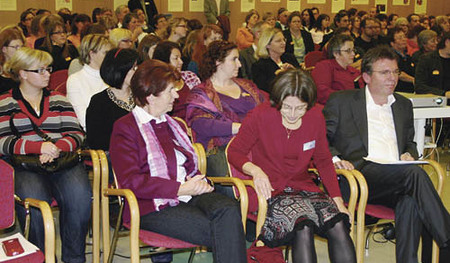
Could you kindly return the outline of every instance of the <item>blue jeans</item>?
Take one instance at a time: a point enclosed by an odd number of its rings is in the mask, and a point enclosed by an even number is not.
[[[194,197],[187,203],[180,202],[178,206],[168,207],[160,211],[151,213],[141,216],[141,228],[147,230],[172,237],[195,244],[212,247],[213,253],[213,258],[215,263],[247,263],[245,238],[241,219],[240,210],[238,202],[220,194],[214,193],[209,193]]]
[[[62,245],[62,261],[72,263],[85,262],[85,257],[86,237],[88,229],[91,207],[91,201],[92,193],[86,170],[82,164],[78,164],[77,166],[48,175],[43,175],[18,168],[15,171],[15,192],[20,198],[24,199],[30,197],[45,201],[50,204],[53,197],[57,201],[60,212],[60,230]],[[44,230],[42,222],[42,216],[39,210],[33,208],[31,211],[31,223],[29,239],[43,251],[45,247]],[[25,212],[24,208],[20,205],[16,205],[16,210],[21,226],[24,226]]]

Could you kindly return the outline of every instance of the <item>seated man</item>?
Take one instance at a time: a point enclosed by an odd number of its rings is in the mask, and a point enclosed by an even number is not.
[[[417,253],[422,226],[429,232],[440,247],[448,247],[450,235],[450,216],[436,192],[431,181],[425,171],[415,165],[397,165],[381,164],[363,159],[364,157],[394,161],[417,159],[416,143],[413,141],[414,133],[412,104],[408,99],[393,93],[400,73],[395,53],[387,47],[381,46],[369,50],[365,55],[362,62],[362,76],[367,84],[365,88],[358,90],[347,90],[331,94],[323,111],[327,125],[327,135],[330,146],[330,150],[335,160],[335,167],[342,169],[351,169],[355,168],[361,171],[367,182],[369,189],[368,203],[384,205],[395,209],[396,237],[396,256],[397,262],[418,262]]]

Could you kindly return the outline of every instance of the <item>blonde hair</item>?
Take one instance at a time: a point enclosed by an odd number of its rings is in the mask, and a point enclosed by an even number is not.
[[[182,22],[183,22],[187,23],[187,19],[183,17],[172,17],[168,22],[168,26],[166,30],[167,30],[167,36],[170,36],[173,29],[174,28],[180,24]]]
[[[115,28],[110,32],[109,39],[114,46],[117,47],[120,41],[124,39],[132,39],[132,33],[130,30],[122,28]]]
[[[105,47],[112,47],[113,45],[109,39],[105,36],[100,34],[90,34],[83,37],[80,47],[80,61],[82,65],[86,64],[90,64],[90,51],[96,53]]]
[[[20,70],[30,69],[34,66],[39,65],[50,65],[53,61],[52,56],[47,52],[36,49],[32,49],[27,47],[23,47],[18,49],[9,61],[4,65],[5,72],[8,72],[11,77],[15,80],[20,80],[19,75]]]
[[[274,37],[277,33],[281,33],[281,30],[277,28],[267,28],[262,31],[261,35],[257,44],[257,48],[255,54],[256,58],[268,58],[269,56],[269,52],[267,48],[267,44],[268,46],[272,41]]]

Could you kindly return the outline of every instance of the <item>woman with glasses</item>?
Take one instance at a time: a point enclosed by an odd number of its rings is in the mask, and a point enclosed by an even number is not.
[[[349,263],[356,262],[355,250],[349,234],[349,212],[344,205],[327,141],[325,120],[319,107],[315,107],[316,91],[314,82],[307,72],[297,69],[291,69],[279,74],[274,81],[269,104],[265,103],[258,106],[245,118],[239,132],[229,147],[228,156],[229,161],[236,169],[252,178],[258,195],[268,200],[268,207],[266,219],[259,237],[268,247],[292,245],[292,263],[303,263],[318,262],[314,245],[314,234],[318,234],[328,239],[328,247],[330,262],[341,263]],[[328,193],[327,195],[314,183],[308,170],[312,161],[319,172],[323,183]],[[251,198],[251,207],[256,198]]]
[[[10,73],[4,69],[5,63],[9,61],[17,50],[23,46],[25,42],[25,39],[20,29],[16,26],[12,27],[6,28],[0,31],[0,94],[5,92],[13,88],[13,87],[17,87],[19,83],[12,78]]]
[[[42,44],[39,48],[41,50],[46,51],[52,55],[53,61],[52,66],[54,71],[63,70],[68,68],[72,60],[79,56],[77,49],[71,43],[67,41],[67,33],[65,30],[65,25],[63,19],[58,15],[49,15],[44,19],[43,23],[43,27],[45,32],[45,36],[44,40]]]
[[[20,14],[20,21],[18,25],[22,30],[25,37],[26,37],[30,36],[31,28],[31,23],[33,19],[36,16],[30,10],[26,10]]]
[[[169,24],[167,27],[167,33],[168,37],[167,40],[168,40],[181,45],[181,39],[185,38],[187,36],[188,30],[187,25],[187,21],[185,18],[181,17],[174,17],[176,18],[172,18],[169,20]]]
[[[106,36],[102,35],[91,34],[84,37],[80,46],[80,62],[83,66],[81,70],[69,76],[67,80],[67,97],[74,109],[80,123],[83,128],[86,129],[86,124],[85,120],[86,116],[86,110],[93,95],[104,90],[107,86],[103,81],[100,75],[100,68],[106,53],[112,48],[112,45]]]
[[[302,24],[302,17],[299,11],[294,11],[289,15],[288,20],[289,29],[282,32],[286,40],[286,52],[294,55],[298,63],[302,64],[307,53],[314,51],[314,43],[311,34],[306,30],[304,28]]]
[[[100,68],[100,75],[102,79],[107,86],[104,90],[92,96],[86,111],[86,125],[87,141],[90,148],[95,149],[101,149],[105,151],[109,151],[110,145],[110,139],[115,121],[129,113],[135,106],[131,91],[130,84],[131,79],[137,68],[138,53],[133,49],[124,49],[114,48],[107,52]]]
[[[363,88],[364,84],[362,80],[360,71],[350,66],[353,62],[355,55],[353,38],[350,36],[341,34],[333,37],[328,43],[328,53],[329,59],[318,62],[312,72],[312,76],[317,86],[317,102],[324,106],[330,94],[337,91],[358,88]]]
[[[206,150],[207,160],[207,176],[225,176],[229,173],[225,155],[225,148],[229,141],[239,130],[242,121],[250,110],[264,101],[263,93],[258,90],[254,83],[246,79],[237,78],[238,71],[241,66],[239,59],[239,53],[236,45],[228,42],[220,40],[212,42],[208,47],[206,52],[200,65],[200,75],[203,82],[192,90],[187,101],[187,107],[186,118],[189,125],[195,133],[196,141],[202,144]],[[217,190],[229,196],[234,197],[231,187],[224,188],[217,186]]]
[[[256,56],[258,59],[252,66],[252,79],[259,89],[264,91],[270,94],[271,88],[270,84],[273,79],[275,79],[276,75],[285,70],[291,68],[299,68],[300,66],[295,57],[292,53],[285,53],[286,41],[282,32],[277,28],[269,28],[264,30],[263,31],[257,45]]]
[[[130,30],[123,28],[114,28],[114,29],[110,31],[109,38],[112,43],[114,47],[126,49],[127,48],[135,48],[134,43],[132,39],[132,33]]]
[[[24,155],[33,154],[38,156],[41,163],[50,163],[59,158],[63,152],[69,152],[74,151],[81,146],[84,136],[74,111],[69,101],[59,93],[46,90],[50,78],[52,58],[50,54],[43,51],[24,47],[19,49],[5,66],[5,70],[11,73],[12,77],[20,82],[19,86],[0,96],[0,150],[0,154],[8,160],[14,155]],[[27,198],[36,198],[51,203],[54,197],[57,201],[60,213],[59,220],[63,262],[85,262],[86,237],[90,218],[92,193],[87,173],[82,163],[78,163],[74,166],[60,169],[54,172],[39,173],[20,166],[15,166],[15,193],[23,200]],[[29,240],[43,251],[45,248],[44,228],[39,210],[31,208],[31,224]],[[25,209],[21,206],[17,206],[16,210],[21,226],[25,226]],[[52,141],[44,141],[42,134],[46,134]]]

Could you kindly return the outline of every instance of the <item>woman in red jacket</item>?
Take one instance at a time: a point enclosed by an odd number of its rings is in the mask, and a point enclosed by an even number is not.
[[[247,116],[229,149],[229,161],[235,168],[252,177],[258,195],[263,195],[268,201],[268,210],[266,220],[259,238],[269,247],[293,245],[293,262],[316,262],[316,255],[314,247],[314,232],[328,238],[329,251],[331,262],[356,262],[355,250],[349,234],[349,226],[348,211],[343,203],[327,142],[324,118],[319,108],[314,106],[316,95],[315,85],[311,77],[305,71],[292,69],[280,74],[274,82],[271,97],[271,106],[267,103],[258,106]],[[308,167],[312,159],[319,172],[329,195],[322,192],[308,174]],[[250,152],[252,159],[248,158]]]

